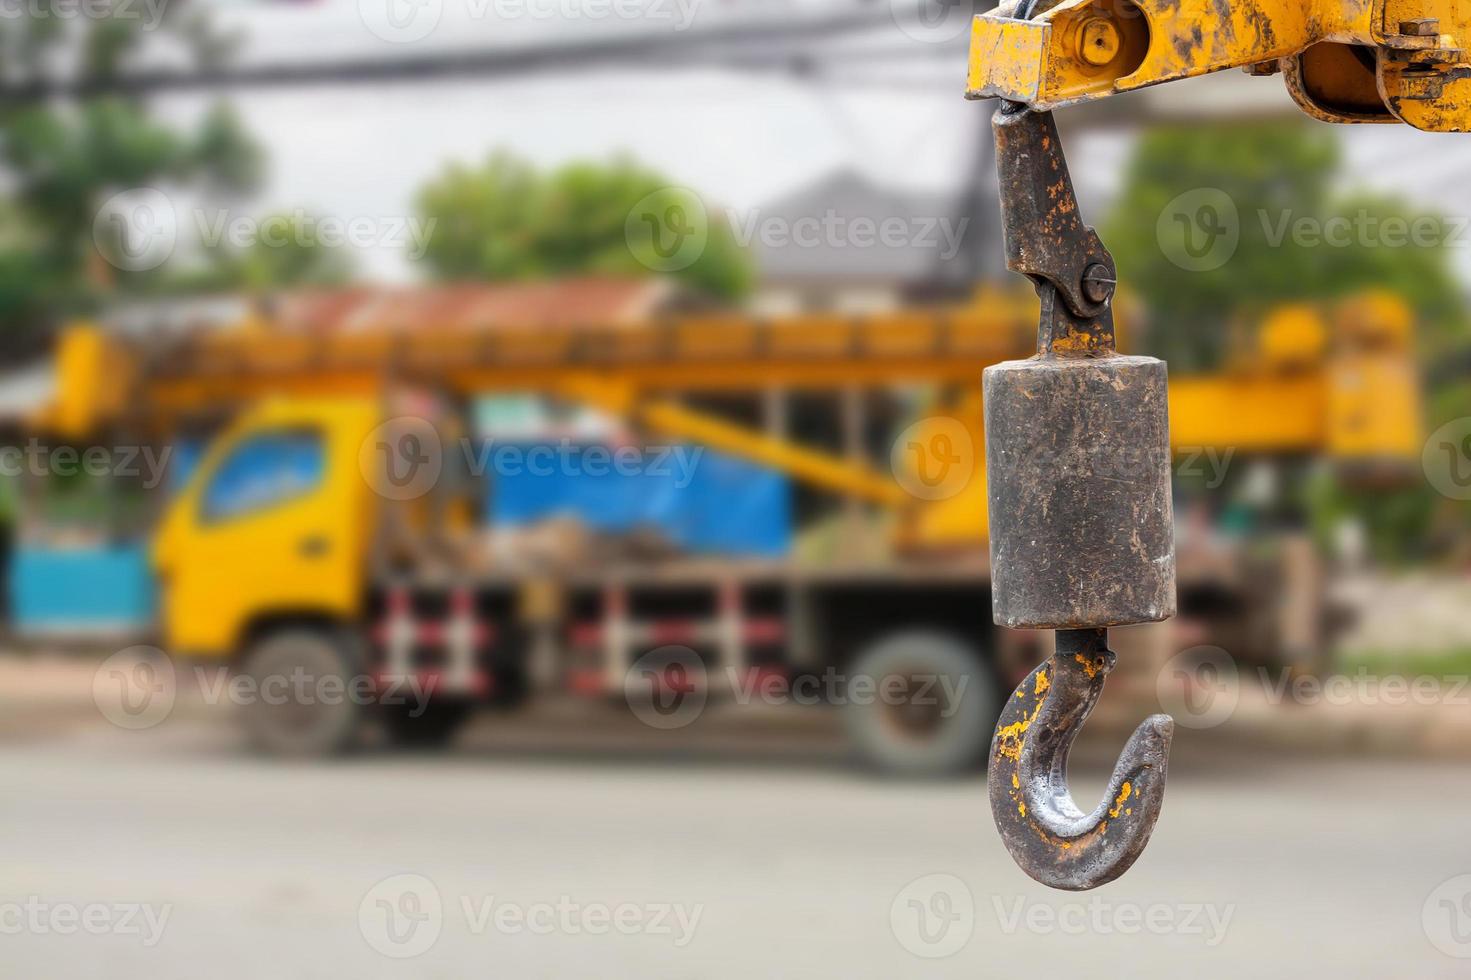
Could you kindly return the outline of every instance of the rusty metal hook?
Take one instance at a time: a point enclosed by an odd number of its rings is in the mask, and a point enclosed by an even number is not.
[[[1127,871],[1147,845],[1162,805],[1174,720],[1161,713],[1147,718],[1130,737],[1114,769],[1103,802],[1086,815],[1074,803],[1067,784],[1067,763],[1072,743],[1096,703],[1117,656],[1107,648],[1107,629],[1057,630],[1056,651],[1023,681],[1002,711],[992,743],[988,772],[989,794],[995,823],[1011,856],[1029,876],[1046,885],[1065,890],[1085,890],[1110,882]]]

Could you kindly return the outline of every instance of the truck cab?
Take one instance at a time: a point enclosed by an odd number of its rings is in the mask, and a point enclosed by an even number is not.
[[[293,620],[352,621],[359,615],[364,589],[368,546],[376,512],[376,497],[359,462],[373,451],[366,443],[381,419],[375,399],[271,398],[246,411],[211,444],[193,475],[168,507],[155,540],[153,561],[161,586],[161,626],[168,649],[195,656],[221,658],[236,654],[250,637],[275,622]]]

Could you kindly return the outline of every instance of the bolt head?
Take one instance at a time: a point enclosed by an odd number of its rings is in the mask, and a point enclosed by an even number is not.
[[[1439,35],[1439,20],[1432,18],[1417,19],[1401,21],[1399,25],[1399,33],[1406,36],[1425,37],[1431,37]]]
[[[1100,67],[1112,61],[1119,51],[1121,42],[1118,29],[1111,21],[1104,18],[1093,18],[1083,24],[1078,35],[1078,55],[1081,60],[1090,65]]]
[[[1115,290],[1116,284],[1114,277],[1104,265],[1095,262],[1085,270],[1081,283],[1082,292],[1085,298],[1094,303],[1103,303],[1110,299]]]

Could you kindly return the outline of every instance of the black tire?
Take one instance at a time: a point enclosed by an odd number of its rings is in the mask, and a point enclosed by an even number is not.
[[[852,663],[843,710],[851,739],[864,762],[885,772],[908,776],[943,776],[976,768],[988,751],[997,709],[996,687],[992,674],[972,648],[944,633],[915,630],[888,635],[864,650]]]
[[[393,744],[406,748],[439,748],[449,743],[469,719],[474,705],[466,701],[439,699],[423,705],[412,704],[382,705],[384,727]]]
[[[360,661],[352,638],[338,631],[302,627],[269,633],[253,643],[243,659],[243,672],[252,679],[254,696],[240,708],[243,725],[251,748],[265,755],[280,758],[320,758],[338,755],[359,744],[367,708],[353,692]]]

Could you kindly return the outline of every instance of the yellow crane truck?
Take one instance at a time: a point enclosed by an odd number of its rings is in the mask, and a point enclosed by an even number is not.
[[[258,704],[243,712],[252,741],[272,754],[326,754],[353,745],[374,715],[400,740],[430,744],[448,738],[476,704],[510,705],[545,689],[602,699],[640,689],[651,697],[718,696],[745,685],[812,683],[813,692],[864,677],[896,698],[844,698],[856,747],[874,765],[912,772],[948,772],[978,762],[1002,690],[1028,668],[989,623],[980,384],[982,367],[1027,351],[1035,317],[1029,298],[987,292],[966,306],[874,316],[801,316],[767,321],[734,315],[675,317],[629,327],[450,329],[431,323],[369,325],[342,335],[284,331],[260,316],[158,345],[79,324],[59,339],[55,400],[34,420],[37,430],[74,445],[119,432],[165,441],[202,419],[217,421],[197,466],[163,511],[152,542],[161,642],[173,656],[205,659],[254,676],[289,670],[367,678],[380,691],[414,678],[430,696],[427,705]],[[884,557],[852,556],[820,561],[622,555],[562,564],[476,556],[471,486],[443,452],[433,478],[414,491],[415,473],[393,467],[433,463],[427,450],[465,438],[472,401],[496,393],[523,393],[592,407],[623,419],[633,430],[712,447],[891,516],[892,547]],[[1288,307],[1263,323],[1237,365],[1216,376],[1174,379],[1169,404],[1176,451],[1330,457],[1342,467],[1375,471],[1416,466],[1421,443],[1409,313],[1395,297],[1368,294],[1334,308]],[[940,400],[896,448],[893,471],[698,407],[701,396],[787,390],[838,392],[905,384],[923,386]],[[1220,608],[1221,579],[1205,569],[1194,579],[1187,545],[1181,544],[1181,608]],[[217,491],[243,474],[255,487],[243,500]],[[289,460],[279,472],[262,459]]]

